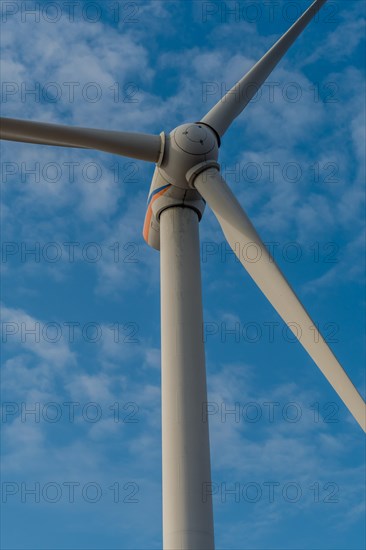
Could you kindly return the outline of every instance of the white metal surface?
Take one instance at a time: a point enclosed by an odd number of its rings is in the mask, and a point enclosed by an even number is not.
[[[273,46],[231,90],[203,117],[202,122],[211,126],[222,137],[233,121],[244,109],[257,92],[299,35],[300,35],[327,0],[315,0],[311,5],[291,27]]]
[[[160,136],[140,133],[123,132],[88,128],[73,127],[65,125],[53,124],[8,118],[0,118],[0,138],[5,140],[55,146],[83,148],[90,148],[102,151],[148,161],[157,162],[161,154],[162,140]]]
[[[224,180],[216,169],[211,169],[198,175],[194,182],[195,186],[210,206],[217,218],[228,242],[242,264],[266,297],[295,335],[327,379],[364,431],[366,431],[366,406],[361,396],[336,358],[318,331],[314,323],[270,254],[248,217]]]
[[[204,348],[202,334],[203,319],[202,308],[198,216],[191,208],[170,207],[161,214],[161,322],[162,344],[162,445],[163,467],[163,541],[165,550],[212,550],[214,545],[212,503],[208,488],[211,481],[208,424],[203,413],[207,400]]]

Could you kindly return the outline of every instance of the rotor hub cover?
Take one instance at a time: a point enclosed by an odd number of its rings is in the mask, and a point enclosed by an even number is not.
[[[204,125],[199,123],[197,124],[185,124],[178,127],[174,130],[174,140],[177,146],[184,152],[195,155],[204,155],[210,152],[215,147],[217,142],[213,133]]]

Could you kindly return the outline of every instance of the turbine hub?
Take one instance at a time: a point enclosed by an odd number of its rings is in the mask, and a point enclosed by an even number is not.
[[[217,142],[213,133],[208,127],[199,123],[197,124],[186,124],[179,126],[172,132],[175,143],[184,152],[195,155],[199,155],[206,154],[213,150]]]
[[[159,172],[164,179],[172,185],[184,190],[191,188],[188,175],[198,165],[202,165],[208,162],[217,161],[218,155],[218,140],[213,130],[202,122],[190,123],[181,125],[172,130],[170,134],[165,137],[164,152],[162,158],[157,164]]]

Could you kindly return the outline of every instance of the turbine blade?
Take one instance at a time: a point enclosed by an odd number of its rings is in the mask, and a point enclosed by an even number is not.
[[[238,117],[271,73],[293,43],[306,27],[327,0],[316,0],[291,27],[234,87],[202,118],[201,122],[206,124],[213,128],[219,136],[223,136],[226,131],[236,117]]]
[[[153,162],[157,162],[162,145],[160,136],[154,135],[75,127],[7,118],[0,118],[0,138],[4,140],[37,144],[56,146],[93,149],[110,153]]]
[[[269,253],[248,217],[224,180],[216,169],[208,169],[198,175],[194,181],[194,186],[206,201],[215,214],[232,249],[254,281],[295,335],[325,376],[364,431],[366,431],[366,406],[361,396],[322,337],[302,304]],[[248,250],[250,245],[256,253],[258,261],[249,261],[243,255],[243,251]]]

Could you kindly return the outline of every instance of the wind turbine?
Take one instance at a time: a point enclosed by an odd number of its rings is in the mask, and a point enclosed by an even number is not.
[[[198,226],[207,202],[215,214],[227,240],[244,267],[282,318],[297,336],[294,323],[301,328],[301,343],[362,428],[366,432],[366,406],[361,396],[314,325],[310,317],[267,250],[247,215],[220,174],[220,167],[217,161],[221,140],[229,126],[244,109],[290,47],[327,0],[316,0],[264,56],[200,121],[179,126],[168,134],[153,135],[71,127],[5,118],[1,119],[0,139],[44,145],[93,149],[157,163],[149,194],[143,233],[148,245],[160,250],[161,262],[162,399],[163,525],[163,540],[165,550],[213,550],[214,544],[212,497],[202,498],[202,491],[211,481],[208,423],[202,421],[202,408],[207,402],[205,359],[202,331],[203,324]],[[249,244],[256,246],[260,258],[255,263],[247,262],[239,252]]]

